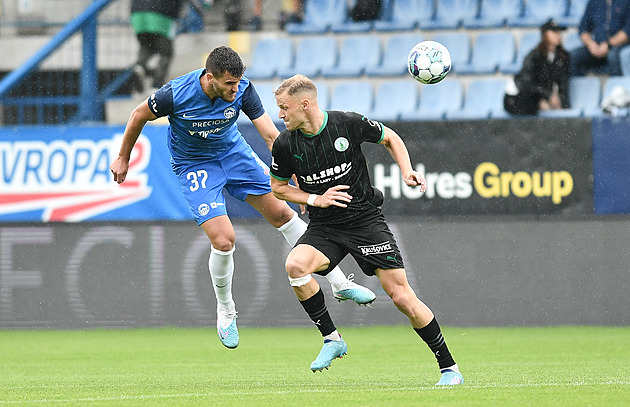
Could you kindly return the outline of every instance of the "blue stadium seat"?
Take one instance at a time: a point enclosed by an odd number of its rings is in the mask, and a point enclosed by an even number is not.
[[[254,80],[263,79],[270,79],[276,76],[278,70],[289,68],[293,64],[294,52],[294,48],[292,40],[287,38],[270,38],[264,39],[257,42],[254,48],[251,66],[247,68],[246,75],[247,77]]]
[[[472,49],[471,59],[469,64],[457,67],[458,74],[491,74],[496,72],[500,64],[513,61],[515,57],[515,40],[510,31],[500,31],[483,32],[477,36]]]
[[[508,20],[508,25],[512,27],[540,27],[544,22],[550,18],[558,20],[566,15],[568,6],[568,0],[525,0],[524,9],[522,16]]]
[[[564,47],[569,51],[571,51],[584,45],[581,40],[579,35],[577,31],[573,31],[565,35],[564,40]]]
[[[503,107],[503,102],[505,91],[506,79],[501,79],[487,78],[473,81],[470,83],[466,92],[464,103],[461,109],[446,113],[446,119],[453,119],[462,120],[473,119],[484,119],[492,117],[502,118],[507,116]]]
[[[421,34],[411,33],[405,34],[394,34],[390,36],[385,44],[383,55],[380,65],[366,68],[365,73],[369,76],[395,76],[404,75],[407,71],[407,60],[410,50],[418,43],[425,39]]]
[[[274,91],[276,86],[278,85],[274,86],[269,83],[262,83],[258,84],[254,83],[254,87],[259,95],[262,103],[266,111],[274,121],[280,121],[278,116],[279,108],[278,108],[275,100]],[[248,117],[241,111],[239,118],[239,122],[249,122]]]
[[[318,105],[321,110],[328,110],[330,105],[330,88],[328,82],[315,80],[312,82],[317,86]]]
[[[435,35],[432,39],[442,44],[450,51],[452,67],[451,68],[452,72],[458,72],[458,67],[467,65],[470,61],[471,49],[471,41],[470,37],[466,32],[450,31]]]
[[[524,59],[541,41],[541,35],[539,31],[531,31],[523,34],[520,39],[515,59],[509,62],[504,62],[499,65],[499,71],[505,74],[515,74],[521,71]]]
[[[419,23],[430,21],[433,17],[435,13],[435,7],[434,0],[395,0],[392,7],[391,20],[377,21],[374,24],[374,29],[378,31],[410,31],[417,27]]]
[[[303,21],[299,23],[286,23],[285,30],[290,34],[315,34],[328,32],[331,28],[333,24],[341,24],[345,22],[347,18],[347,4],[346,0],[307,0],[304,6],[304,14]]]
[[[593,76],[589,76],[587,77],[576,77],[570,79],[569,89],[571,105],[572,109],[577,109],[581,111],[581,116],[590,117],[598,116],[602,114],[601,104],[602,96],[602,88],[600,79]]]
[[[372,109],[374,96],[372,82],[360,81],[347,81],[338,84],[334,87],[330,104],[330,110],[352,111],[363,114],[369,113]]]
[[[477,18],[463,21],[464,27],[472,29],[491,28],[500,28],[506,25],[507,21],[521,16],[523,11],[523,0],[480,0],[480,9]]]
[[[479,10],[479,0],[437,0],[436,5],[436,11],[433,19],[429,21],[419,21],[419,28],[426,30],[432,30],[455,29],[459,27],[467,20],[472,20],[477,17]]]
[[[570,27],[577,27],[584,13],[588,0],[569,0],[569,5],[568,10],[566,15],[557,19],[557,23],[560,25]]]
[[[372,111],[364,113],[369,117],[381,121],[394,121],[399,119],[402,113],[408,113],[417,110],[419,89],[420,85],[410,78],[408,79],[402,79],[391,81],[384,81],[378,86],[374,106]]]
[[[278,70],[277,75],[283,78],[287,78],[299,73],[303,74],[312,78],[318,76],[322,69],[328,68],[334,66],[337,60],[337,42],[335,38],[324,36],[314,36],[312,37],[306,37],[300,40],[297,45],[295,61],[292,67]]]
[[[366,68],[377,66],[381,60],[381,41],[379,36],[375,35],[348,36],[342,41],[340,51],[338,62],[335,66],[322,69],[321,75],[328,78],[361,76],[364,72]]]
[[[586,77],[575,77],[570,79],[569,88],[569,94],[571,107],[567,109],[541,111],[538,116],[545,117],[592,117],[602,115],[602,110],[600,105],[601,101],[601,84],[599,78],[592,76]]]
[[[461,81],[455,78],[448,78],[437,84],[420,86],[420,98],[418,108],[414,111],[401,113],[400,120],[440,120],[444,118],[446,113],[451,111],[460,110],[463,98],[463,85]]]

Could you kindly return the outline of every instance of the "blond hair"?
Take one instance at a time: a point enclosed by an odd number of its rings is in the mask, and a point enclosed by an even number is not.
[[[303,92],[307,93],[316,98],[317,96],[317,88],[310,78],[306,76],[301,74],[297,74],[283,81],[279,87],[275,90],[274,94],[276,97],[281,94],[285,92],[290,96]]]

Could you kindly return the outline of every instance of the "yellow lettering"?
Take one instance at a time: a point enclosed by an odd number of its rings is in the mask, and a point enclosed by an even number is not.
[[[552,177],[553,181],[553,189],[552,202],[555,204],[561,204],[562,198],[568,196],[572,192],[573,188],[573,179],[570,173],[566,171],[557,171],[559,172],[554,172]]]
[[[482,162],[476,169],[474,173],[473,180],[475,190],[481,197],[485,198],[508,197],[512,194],[516,197],[521,198],[525,198],[531,195],[538,197],[551,197],[553,203],[557,205],[561,203],[563,198],[571,194],[573,190],[574,183],[571,175],[568,171],[547,172],[542,172],[535,171],[531,174],[523,171],[519,171],[515,173],[508,171],[502,173],[496,164],[489,162]]]
[[[537,197],[551,196],[552,183],[551,182],[551,172],[544,172],[541,177],[540,172],[535,172],[532,174],[533,178],[533,195]]]
[[[498,197],[500,193],[500,187],[497,176],[499,173],[499,168],[494,163],[484,162],[479,165],[475,171],[474,176],[474,183],[475,189],[480,196],[486,198]]]
[[[531,194],[532,190],[532,179],[528,173],[521,171],[515,173],[511,185],[512,191],[514,195],[520,198],[524,198]]]
[[[501,183],[501,196],[506,197],[510,196],[510,184],[512,180],[513,176],[513,172],[504,172],[506,173],[501,173],[500,177]]]

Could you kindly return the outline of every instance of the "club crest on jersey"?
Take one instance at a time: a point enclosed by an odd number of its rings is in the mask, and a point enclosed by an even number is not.
[[[227,107],[229,108],[225,109],[223,113],[225,118],[229,119],[233,118],[237,113],[235,109],[232,107]]]
[[[209,204],[203,203],[199,205],[198,209],[198,213],[202,216],[204,216],[208,214],[210,210]]]
[[[343,152],[347,150],[349,146],[349,142],[346,138],[342,137],[340,137],[335,140],[334,145],[335,149],[340,152]]]

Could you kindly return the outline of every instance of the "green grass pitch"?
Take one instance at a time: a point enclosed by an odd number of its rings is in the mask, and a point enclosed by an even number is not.
[[[465,378],[465,385],[438,389],[433,385],[439,378],[436,361],[426,346],[409,326],[339,328],[349,347],[348,356],[334,361],[330,370],[313,374],[308,368],[319,351],[322,340],[316,328],[241,328],[241,344],[237,350],[229,350],[220,345],[215,329],[181,329],[177,328],[73,331],[0,331],[0,405],[57,406],[341,406],[630,406],[630,327],[462,328],[444,327],[444,334]]]

